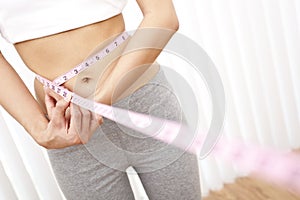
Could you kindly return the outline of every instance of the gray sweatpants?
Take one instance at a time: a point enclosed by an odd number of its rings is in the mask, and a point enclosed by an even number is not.
[[[97,199],[130,200],[134,198],[125,170],[131,165],[137,171],[147,194],[150,200],[157,200],[161,199],[168,200],[188,200],[201,199],[198,163],[196,156],[192,155],[177,148],[159,141],[127,128],[108,119],[104,119],[104,123],[99,127],[87,144],[73,146],[62,149],[48,150],[48,154],[57,180],[66,198],[71,200],[76,199]],[[185,121],[180,105],[169,84],[162,69],[160,70],[150,82],[138,89],[131,95],[122,99],[114,104],[114,106],[171,120],[181,121]]]

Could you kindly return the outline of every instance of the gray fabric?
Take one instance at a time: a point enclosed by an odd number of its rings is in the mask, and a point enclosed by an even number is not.
[[[147,194],[150,200],[165,199],[179,200],[186,199],[201,199],[199,175],[198,165],[196,156],[192,155],[172,146],[159,141],[127,128],[105,118],[104,123],[100,126],[86,145],[78,145],[62,149],[52,150],[48,150],[48,154],[56,177],[61,188],[67,199],[116,199],[129,200],[134,199],[132,191],[125,171],[129,166],[133,166],[138,173],[145,188]],[[148,114],[167,119],[185,122],[185,118],[176,97],[172,92],[172,89],[168,83],[162,69],[160,70],[150,82],[138,89],[133,94],[118,101],[113,106]]]

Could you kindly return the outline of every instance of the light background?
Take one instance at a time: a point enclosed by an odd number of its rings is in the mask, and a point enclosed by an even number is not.
[[[224,130],[226,137],[236,137],[248,143],[257,143],[264,145],[286,150],[300,147],[300,78],[300,0],[192,0],[186,1],[174,0],[180,23],[179,32],[194,40],[209,54],[216,66],[221,76],[225,89],[227,101],[227,109]],[[59,199],[63,198],[54,179],[43,149],[36,145],[28,135],[5,111],[1,110],[0,121],[0,199]],[[204,196],[211,190],[221,189],[224,183],[234,182],[235,178],[248,174],[246,172],[241,172],[231,163],[223,163],[220,159],[210,155],[204,160],[200,161],[202,192]],[[199,113],[199,120],[204,128],[209,126],[211,111],[211,105],[207,90],[200,77],[194,77],[191,81],[199,97],[199,107],[203,112]],[[22,77],[32,91],[33,74],[28,71],[17,55],[12,46],[1,40],[0,44],[3,48],[3,53],[9,61]],[[127,28],[128,31],[136,28],[142,18],[141,14],[134,0],[130,0],[124,11]],[[159,60],[161,64],[172,67],[190,78],[189,66],[177,57],[163,53]],[[146,198],[143,192],[135,194],[138,200]]]

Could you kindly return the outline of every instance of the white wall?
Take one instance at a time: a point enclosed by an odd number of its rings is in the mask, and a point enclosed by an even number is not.
[[[281,149],[300,148],[299,122],[300,96],[300,0],[226,0],[220,1],[192,0],[186,1],[174,0],[180,22],[180,28],[179,33],[186,35],[202,46],[212,59],[216,66],[224,84],[226,96],[226,119],[224,129],[227,137],[236,137],[248,143],[256,143]],[[14,120],[1,109],[0,122],[1,139],[0,144],[0,197],[12,199],[63,199],[54,179],[44,151],[36,145],[33,141]],[[209,190],[221,189],[224,183],[232,182],[237,177],[246,173],[239,172],[231,163],[224,163],[214,156],[210,156],[201,161],[201,178],[203,195],[207,195]],[[192,80],[199,95],[199,107],[204,111],[198,115],[204,129],[210,124],[211,111],[211,103],[204,83],[200,76]],[[13,48],[2,40],[0,44],[3,48],[3,53],[20,74],[28,86],[32,90],[33,75],[26,69]],[[135,29],[142,17],[134,0],[130,1],[124,12],[128,30]],[[158,59],[162,64],[173,67],[187,76],[191,75],[186,70],[190,66],[178,57],[165,53]]]

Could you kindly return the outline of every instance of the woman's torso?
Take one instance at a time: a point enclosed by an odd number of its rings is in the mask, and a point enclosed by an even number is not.
[[[50,80],[53,80],[59,76],[73,68],[89,56],[95,49],[103,46],[107,44],[107,40],[121,33],[125,30],[125,26],[122,14],[116,16],[103,21],[99,22],[76,29],[36,39],[26,41],[15,44],[16,49],[23,60],[30,70]],[[140,77],[133,85],[129,86],[133,90],[126,91],[120,98],[127,96],[136,89],[144,84],[157,73],[159,66],[157,65],[153,65]],[[73,91],[76,82],[76,87],[89,88],[89,82],[79,81],[75,77],[63,85],[70,90]],[[42,85],[39,82],[35,81],[35,90],[37,99],[45,110],[44,99],[44,93]],[[109,65],[103,65],[97,66],[97,71],[104,71],[104,67],[113,67],[113,64]],[[88,77],[93,79],[97,79],[100,77]],[[79,77],[84,79],[84,75]]]

